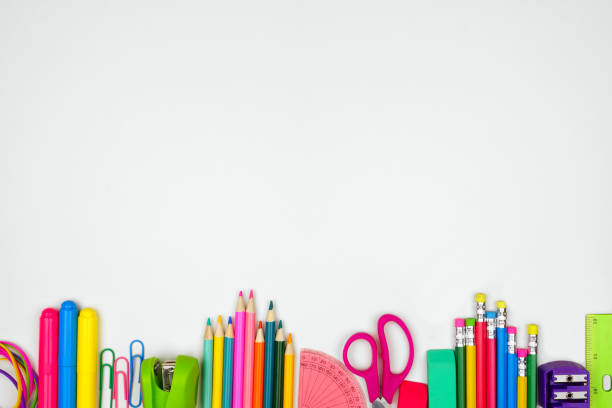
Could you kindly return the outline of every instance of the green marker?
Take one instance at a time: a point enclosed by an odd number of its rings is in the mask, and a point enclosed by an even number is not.
[[[465,320],[459,318],[455,320],[456,337],[455,356],[456,368],[457,408],[466,408],[466,365],[465,342]]]
[[[537,408],[537,353],[538,335],[538,326],[535,324],[528,324],[528,345],[527,368],[527,408]]]

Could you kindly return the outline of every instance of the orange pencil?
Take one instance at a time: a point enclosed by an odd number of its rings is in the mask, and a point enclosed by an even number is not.
[[[264,371],[265,341],[262,322],[260,321],[255,340],[253,384],[253,393],[252,408],[262,408],[263,404]]]

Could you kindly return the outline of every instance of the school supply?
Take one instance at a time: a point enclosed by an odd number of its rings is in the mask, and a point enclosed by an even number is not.
[[[5,360],[11,365],[11,370],[7,371],[0,369],[0,374],[8,379],[17,390],[17,394],[16,401],[13,408],[37,408],[39,390],[38,386],[39,382],[38,377],[31,364],[29,359],[23,350],[17,344],[7,341],[0,341],[0,360]],[[13,376],[10,371],[14,372]]]
[[[527,358],[528,350],[520,347],[517,351],[518,361],[517,391],[517,408],[527,408]]]
[[[221,315],[218,316],[217,326],[213,340],[213,381],[212,404],[212,408],[222,408],[223,371],[224,357],[224,342],[225,332]]]
[[[211,408],[212,406],[213,369],[213,335],[210,318],[208,318],[205,330],[203,345],[202,381],[202,408]]]
[[[496,303],[497,309],[496,323],[497,365],[497,408],[506,408],[507,402],[507,388],[508,384],[507,379],[507,349],[508,345],[506,323],[507,313],[506,308],[506,304],[503,300]]]
[[[274,309],[273,308],[273,303],[271,300],[269,306],[266,318],[265,331],[265,360],[264,383],[263,408],[273,408],[273,396],[274,374],[274,345],[276,326]]]
[[[582,365],[569,361],[553,361],[541,365],[538,369],[539,396],[538,401],[539,405],[544,408],[589,408],[589,373]]]
[[[527,408],[536,408],[537,404],[538,381],[537,370],[538,365],[537,358],[538,336],[538,326],[534,324],[530,324],[528,327],[528,345],[527,368]]]
[[[109,404],[108,408],[112,408],[113,383],[113,379],[115,359],[115,354],[113,350],[109,348],[105,348],[100,352],[99,363],[100,367],[99,390],[99,399],[98,408],[102,408],[103,401],[105,401],[103,389],[105,367],[108,372],[108,384],[109,396],[108,398]],[[109,363],[104,362],[104,358],[105,354],[111,354],[111,362]]]
[[[58,310],[51,308],[47,308],[42,311],[39,324],[39,362],[38,366],[39,374],[39,391],[38,404],[39,408],[57,408],[57,373],[58,371],[57,358],[59,317]]]
[[[245,320],[245,335],[244,358],[244,383],[243,408],[252,408],[253,391],[254,361],[254,355],[255,337],[257,329],[256,324],[255,304],[254,303],[253,292],[251,289],[246,307]]]
[[[400,387],[397,408],[427,408],[428,392],[427,385],[419,382],[403,381]]]
[[[119,405],[119,379],[122,378],[123,380],[123,400],[125,401],[125,405],[129,405],[129,361],[124,357],[120,357],[115,360],[113,370],[113,394],[112,398],[114,402],[114,408],[124,407],[124,404]],[[122,362],[124,362],[125,370],[120,370],[118,366]]]
[[[383,397],[390,405],[396,391],[411,369],[414,357],[414,348],[411,333],[403,320],[396,316],[391,314],[385,314],[378,319],[377,330],[383,364],[382,376],[379,376],[378,369],[378,347],[375,338],[370,334],[363,332],[356,333],[351,336],[344,345],[343,354],[343,360],[349,371],[365,380],[367,387],[369,399],[374,407],[385,406],[382,402]],[[409,354],[408,361],[404,369],[400,373],[396,374],[391,371],[390,364],[390,353],[384,328],[386,324],[391,322],[396,323],[402,330],[406,336],[409,344]],[[365,340],[370,344],[372,358],[370,367],[364,370],[359,370],[353,367],[348,358],[348,352],[351,345],[358,340]]]
[[[507,326],[507,333],[508,338],[507,347],[507,408],[517,408],[517,390],[518,360],[516,352],[516,344],[517,328],[512,326]]]
[[[466,408],[466,368],[465,345],[465,319],[455,319],[456,339],[455,351],[456,375],[457,408]]]
[[[285,335],[281,319],[279,324],[275,339],[275,351],[274,385],[273,404],[273,408],[282,408],[283,398],[283,390],[284,384],[283,380],[284,376],[284,365],[285,343]]]
[[[143,361],[141,368],[141,377],[143,408],[195,408],[197,401],[198,382],[199,374],[199,364],[197,359],[193,357],[183,355],[179,355],[175,361],[169,361],[161,362],[158,358],[154,357],[148,358]]]
[[[253,380],[253,398],[252,400],[253,408],[262,408],[263,404],[264,374],[264,369],[265,359],[264,355],[265,351],[265,340],[262,323],[260,320],[255,340]]]
[[[98,319],[95,311],[90,308],[84,308],[79,314],[77,332],[77,389],[76,404],[77,408],[96,408],[96,403],[97,356]]]
[[[342,363],[331,356],[315,350],[302,349],[300,355],[300,364],[298,396],[298,408],[366,408],[366,401],[362,390],[356,380]]]
[[[495,321],[496,317],[496,312],[492,311],[487,311],[485,316],[487,323],[487,337],[486,348],[487,352],[486,356],[487,364],[487,386],[486,390],[487,402],[486,408],[496,408],[497,401],[496,396],[497,387],[496,378],[496,325]]]
[[[287,346],[286,344],[284,359],[284,372],[283,395],[283,401],[282,408],[293,408],[294,392],[294,349],[293,345],[292,334],[290,333],[288,337]]]
[[[476,368],[477,370],[476,358],[475,333],[474,331],[476,322],[474,318],[468,318],[466,321],[465,334],[466,332],[466,347],[465,345],[466,353],[466,408],[476,408],[477,402]]]
[[[76,305],[73,301],[68,300],[63,302],[60,308],[59,315],[58,365],[58,408],[76,408],[76,403],[77,338],[78,314],[78,309]]]
[[[456,396],[456,373],[455,360],[453,350],[447,349],[439,350],[427,350],[427,357],[428,398],[429,408],[455,408],[457,403]]]
[[[476,307],[475,339],[476,355],[476,408],[487,408],[487,402],[486,393],[487,385],[487,370],[486,353],[487,335],[486,308],[486,298],[485,294],[479,293],[475,295]]]
[[[233,408],[242,408],[243,404],[244,382],[244,360],[245,338],[245,313],[246,309],[243,297],[243,292],[240,291],[235,314],[235,319],[234,336],[235,334],[234,347],[233,374],[234,387],[233,385],[233,397],[232,404]]]
[[[227,329],[225,331],[224,348],[223,383],[222,398],[222,408],[232,408],[233,374],[234,344],[234,331],[231,317],[229,317]]]
[[[588,314],[586,317],[586,367],[590,374],[590,398],[591,408],[608,408],[612,406],[612,314]]]
[[[130,344],[129,385],[129,403],[130,407],[135,408],[139,407],[142,403],[141,382],[141,371],[142,363],[144,360],[144,345],[142,341],[135,339]],[[134,352],[134,346],[138,344],[140,345],[140,352],[138,353]],[[138,398],[137,402],[134,402],[134,395],[137,394]],[[134,387],[136,384],[137,393],[134,392]]]

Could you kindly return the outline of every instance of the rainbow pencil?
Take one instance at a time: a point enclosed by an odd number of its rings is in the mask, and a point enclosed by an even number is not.
[[[262,408],[263,404],[264,374],[265,344],[264,334],[261,321],[260,320],[255,340],[254,362],[253,385],[253,408]]]
[[[222,318],[219,314],[218,322],[213,341],[213,352],[214,356],[213,361],[213,381],[212,404],[212,408],[222,408],[223,373],[224,357],[224,342],[225,332],[222,321]]]
[[[222,408],[231,408],[232,406],[233,373],[234,343],[234,334],[231,316],[229,319],[227,328],[225,332],[224,347],[224,360],[223,375]]]
[[[284,382],[283,403],[282,408],[293,408],[294,390],[294,349],[292,339],[292,334],[290,333],[288,337],[288,341],[286,347],[285,353],[284,372]]]
[[[213,335],[210,318],[209,317],[205,330],[203,350],[203,365],[202,388],[202,404],[203,408],[212,408],[212,393],[213,371]]]
[[[264,383],[263,404],[263,408],[273,408],[274,375],[275,364],[274,363],[275,355],[274,351],[275,347],[275,315],[272,301],[270,301],[269,308],[266,318],[265,337],[265,364]]]
[[[245,335],[244,358],[244,385],[243,408],[252,408],[253,390],[253,375],[254,353],[256,329],[255,308],[253,295],[253,291],[251,290],[249,295],[249,299],[247,303],[245,318]]]
[[[245,305],[242,291],[240,291],[235,314],[235,331],[234,354],[233,377],[233,400],[232,404],[233,408],[243,408],[244,378],[244,362],[245,340]]]

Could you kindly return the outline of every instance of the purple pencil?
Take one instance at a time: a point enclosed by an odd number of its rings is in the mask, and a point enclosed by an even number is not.
[[[235,331],[234,354],[233,387],[233,397],[232,408],[243,408],[244,376],[244,363],[245,341],[245,317],[246,309],[242,291],[240,291],[235,316],[235,323],[234,327]]]

